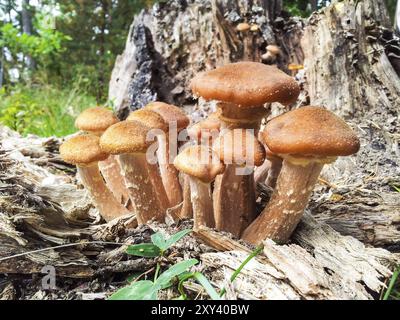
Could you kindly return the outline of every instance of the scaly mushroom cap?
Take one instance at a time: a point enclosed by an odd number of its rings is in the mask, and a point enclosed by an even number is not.
[[[168,124],[173,121],[176,121],[178,130],[181,130],[185,128],[189,125],[190,121],[189,117],[182,111],[179,107],[165,103],[156,101],[156,102],[149,103],[149,104],[145,106],[145,109],[148,109],[153,111],[156,112],[163,117],[164,121]]]
[[[159,129],[163,131],[164,132],[168,131],[168,124],[166,123],[161,115],[151,110],[141,109],[135,111],[130,113],[126,120],[129,121],[134,121],[132,120],[139,122],[148,127],[152,129]]]
[[[178,154],[174,161],[174,166],[180,171],[188,175],[193,176],[206,183],[213,181],[217,175],[222,173],[225,169],[224,164],[219,160],[218,155],[209,148],[201,145],[197,145],[188,147]]]
[[[244,129],[235,129],[231,130],[228,130],[222,135],[217,138],[213,145],[213,149],[224,163],[248,164],[249,165],[260,166],[265,160],[265,151],[263,145],[257,139],[251,131]]]
[[[109,155],[101,150],[99,144],[99,137],[91,134],[86,134],[73,137],[65,142],[60,146],[60,155],[65,162],[76,165],[82,166],[107,159]]]
[[[275,67],[255,62],[239,62],[226,65],[213,70],[198,74],[191,82],[191,89],[197,95],[209,100],[215,100],[227,103],[233,103],[243,108],[259,107],[266,103],[279,102],[283,104],[287,104],[295,102],[300,92],[299,86],[294,79]]]
[[[75,127],[82,131],[99,132],[105,131],[108,127],[120,121],[118,119],[111,110],[101,107],[94,107],[85,110],[78,116],[75,122]]]
[[[248,23],[244,22],[243,23],[239,23],[236,28],[238,30],[236,31],[242,32],[246,31],[250,29],[250,25]]]
[[[152,130],[143,124],[137,121],[131,120],[133,121],[122,121],[108,128],[104,133],[100,139],[100,146],[103,151],[113,155],[128,153],[145,153],[147,149],[153,142],[151,141],[147,141],[146,137],[149,130]]]
[[[327,157],[347,156],[356,153],[360,147],[360,142],[357,136],[347,124],[340,118],[331,112],[321,107],[307,106],[289,112],[275,118],[268,122],[262,134],[264,141],[273,153],[279,155],[288,154],[296,156]]]

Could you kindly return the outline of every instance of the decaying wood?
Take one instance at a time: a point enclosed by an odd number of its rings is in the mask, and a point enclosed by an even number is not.
[[[341,159],[324,169],[311,201],[308,213],[299,224],[290,244],[281,247],[266,240],[264,253],[249,263],[233,284],[228,281],[231,274],[249,254],[251,248],[223,233],[208,229],[203,229],[177,243],[160,262],[163,269],[184,259],[195,258],[200,260],[200,267],[213,284],[228,288],[227,298],[252,299],[375,299],[394,265],[399,263],[400,239],[400,198],[391,185],[400,185],[399,116],[399,80],[391,56],[395,40],[380,4],[372,0],[335,2],[306,21],[286,17],[280,11],[282,1],[172,0],[158,4],[136,17],[131,28],[124,53],[117,59],[110,84],[110,97],[122,119],[128,112],[156,99],[184,106],[194,119],[204,116],[213,107],[201,101],[196,104],[187,85],[196,72],[229,62],[249,59],[260,61],[267,44],[278,44],[283,51],[276,64],[285,71],[289,63],[305,64],[306,69],[296,75],[303,89],[298,104],[322,104],[345,118],[359,134],[363,146],[357,156]],[[167,236],[192,226],[190,221],[171,221],[167,224],[150,223],[134,229],[136,221],[134,216],[127,216],[105,224],[92,204],[90,198],[75,176],[75,169],[61,161],[58,155],[59,138],[42,139],[32,136],[24,138],[8,129],[0,127],[0,299],[102,299],[127,283],[123,280],[133,272],[146,273],[154,267],[155,260],[127,256],[125,249],[128,244],[149,242],[152,232],[161,231]],[[54,291],[42,289],[40,272],[45,265],[56,266],[59,288]],[[239,21],[258,25],[259,31],[244,34],[235,30]],[[262,210],[268,200],[270,190],[261,185],[258,211]],[[169,288],[159,298],[172,298],[179,294]],[[273,116],[286,110],[278,104],[273,104]],[[186,284],[189,291],[201,291],[196,284]],[[17,254],[25,254],[16,258],[4,259]],[[53,246],[74,244],[57,249]],[[175,215],[178,206],[169,213]],[[21,277],[30,281],[21,282]]]
[[[365,247],[362,243],[353,238],[343,236],[325,224],[319,223],[308,214],[303,219],[296,231],[294,238],[295,243],[281,246],[270,240],[264,242],[264,256],[261,261],[257,258],[250,262],[243,270],[233,285],[240,299],[369,299],[373,298],[364,286],[375,292],[379,292],[383,285],[382,280],[391,274],[390,267],[392,260],[392,255],[387,251],[383,249]],[[203,263],[214,270],[217,278],[213,278],[214,282],[222,288],[226,277],[231,275],[249,253],[235,250],[221,253],[206,253],[201,256]]]
[[[400,104],[400,82],[395,65],[391,65],[390,54],[400,43],[393,33],[383,1],[364,0],[355,2],[348,0],[335,3],[311,16],[305,29],[302,44],[305,56],[305,84],[311,104],[323,105],[346,119],[358,134],[361,140],[361,151],[351,158],[342,158],[333,165],[324,167],[323,176],[332,186],[322,189],[313,196],[316,201],[311,207],[318,221],[325,221],[341,233],[350,235],[365,242],[394,249],[399,247],[400,198],[392,186],[400,184],[400,157],[399,140],[400,124],[399,120]]]

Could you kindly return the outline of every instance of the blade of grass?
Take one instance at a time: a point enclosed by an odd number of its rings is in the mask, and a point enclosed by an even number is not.
[[[398,267],[394,272],[392,276],[388,287],[383,298],[383,300],[388,300],[391,294],[396,283],[398,277],[400,273],[400,267]]]
[[[211,298],[213,300],[221,300],[221,296],[217,293],[213,286],[212,286],[208,280],[203,274],[199,272],[195,272],[193,275],[193,276],[203,287]]]
[[[261,253],[264,247],[263,245],[260,245],[250,253],[250,254],[235,271],[232,275],[230,279],[231,282],[233,282],[240,273],[247,263],[256,256],[260,253]],[[222,296],[226,293],[226,289],[225,287],[221,290],[220,295],[220,297],[224,297]]]

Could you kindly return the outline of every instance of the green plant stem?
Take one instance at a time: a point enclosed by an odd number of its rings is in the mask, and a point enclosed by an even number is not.
[[[233,282],[240,273],[247,263],[256,256],[260,253],[261,253],[264,247],[263,245],[260,245],[250,253],[250,254],[235,271],[232,275],[230,279],[231,282]],[[226,292],[226,288],[225,287],[221,290],[220,294],[221,298]]]
[[[396,281],[400,273],[400,267],[398,267],[397,270],[395,270],[392,276],[388,287],[383,298],[383,300],[388,300],[391,294],[396,283]]]
[[[154,283],[157,279],[159,274],[160,269],[160,265],[161,264],[157,263],[154,277]]]

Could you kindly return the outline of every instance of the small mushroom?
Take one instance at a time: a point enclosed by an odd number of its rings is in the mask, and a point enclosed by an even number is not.
[[[112,111],[102,107],[93,107],[85,110],[78,116],[75,122],[75,126],[80,130],[99,136],[101,136],[108,127],[120,121],[118,120]],[[125,185],[118,159],[111,154],[107,159],[99,162],[99,169],[105,180],[107,185],[116,198],[123,204],[128,204],[128,209],[132,209],[132,204],[128,203],[129,197],[129,193]]]
[[[266,153],[266,161],[260,166],[256,168],[255,173],[255,183],[261,182],[273,189],[275,188],[277,179],[279,175],[282,165],[282,158],[275,154],[265,145],[264,146]]]
[[[226,168],[223,174],[217,176],[213,194],[214,206],[214,215],[217,229],[229,232],[238,237],[244,230],[255,218],[255,199],[254,178],[253,174],[255,166],[261,165],[265,159],[265,151],[262,145],[253,134],[250,130],[242,129],[236,129],[232,130],[225,130],[217,140],[213,143],[213,149],[224,163]]]
[[[218,112],[210,114],[207,118],[189,127],[187,131],[190,138],[198,144],[207,145],[211,147],[212,144],[219,135],[221,127],[221,122],[218,118]]]
[[[165,216],[166,208],[158,196],[151,179],[155,169],[147,161],[146,153],[152,142],[147,139],[147,134],[150,128],[139,122],[135,121],[122,121],[108,128],[104,133],[100,139],[100,146],[103,151],[115,155],[119,155],[119,159],[125,179],[125,183],[128,188],[129,192],[139,224],[142,224],[152,219],[159,221],[163,221]]]
[[[108,154],[102,151],[99,146],[99,137],[91,134],[86,134],[73,137],[65,142],[60,146],[60,154],[64,161],[76,165],[81,181],[85,188],[89,191],[100,214],[107,222],[115,218],[129,213],[129,211],[121,204],[117,201],[106,185],[99,171],[98,162],[103,161],[108,157]]]
[[[269,64],[273,64],[281,53],[281,51],[279,47],[275,45],[268,45],[266,48],[266,53],[261,56],[262,60]]]
[[[245,22],[244,23],[240,23],[236,26],[236,30],[240,32],[245,32],[249,30],[251,28],[249,24]]]
[[[315,184],[324,165],[335,161],[338,156],[347,156],[355,153],[359,150],[360,144],[359,140],[355,134],[345,122],[334,114],[321,107],[307,106],[284,114],[273,119],[267,124],[263,133],[264,142],[272,152],[283,158],[282,168],[270,201],[262,213],[245,231],[242,236],[245,241],[256,244],[269,237],[279,243],[287,242],[300,220],[307,205]]]
[[[224,171],[225,167],[218,157],[209,147],[198,145],[188,147],[178,154],[174,161],[174,164],[177,169],[187,175],[189,180],[191,193],[191,199],[194,221],[194,231],[198,230],[202,226],[206,226],[212,228],[215,226],[211,193],[211,183],[215,178],[216,176]]]
[[[150,129],[150,130],[155,129],[154,133],[157,138],[157,155],[159,154],[158,151],[164,140],[165,142],[165,136],[168,129],[168,125],[161,116],[157,113],[153,111],[144,109],[140,109],[133,112],[132,111],[125,121],[136,121],[141,123]],[[153,185],[154,189],[161,204],[163,208],[167,208],[171,207],[162,179],[159,167],[155,161],[147,161],[148,171],[150,179]],[[158,160],[158,163],[160,163],[160,158],[152,160]],[[165,161],[165,159],[161,159],[161,161]]]
[[[153,102],[145,106],[146,109],[156,112],[162,117],[169,127],[168,135],[160,135],[159,140],[159,148],[157,152],[159,160],[159,163],[162,180],[171,206],[173,207],[182,202],[182,189],[179,181],[177,169],[172,165],[178,151],[178,134],[188,126],[190,121],[188,117],[179,107],[161,102]]]

